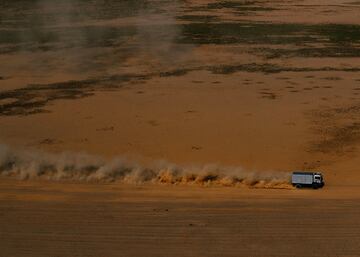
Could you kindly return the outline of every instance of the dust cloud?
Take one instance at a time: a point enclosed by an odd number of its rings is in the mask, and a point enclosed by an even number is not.
[[[134,184],[141,183],[168,184],[189,184],[207,186],[213,185],[224,186],[241,186],[255,188],[268,188],[291,189],[289,173],[283,172],[262,172],[250,171],[240,167],[221,166],[213,164],[180,166],[166,161],[156,161],[145,166],[139,163],[125,159],[120,157],[109,160],[96,156],[83,153],[74,153],[66,152],[57,154],[51,153],[47,153],[36,150],[20,150],[8,147],[7,145],[0,145],[0,176],[14,177],[21,179],[69,180],[91,182],[117,182]]]

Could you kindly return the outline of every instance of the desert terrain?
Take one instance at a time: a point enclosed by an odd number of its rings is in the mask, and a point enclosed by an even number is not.
[[[315,192],[304,190],[243,189],[232,187],[208,187],[172,185],[140,186],[117,184],[95,184],[2,180],[0,193],[1,241],[1,256],[170,256],[355,256],[359,256],[360,246],[359,232],[360,224],[359,218],[360,208],[359,197],[354,188],[330,186]]]
[[[26,1],[0,1],[0,256],[297,256],[360,256],[360,2],[343,0],[293,1],[178,0],[92,1],[69,0],[53,2],[48,0]],[[295,170],[322,171],[326,186],[318,190],[296,190],[289,183],[290,173]]]

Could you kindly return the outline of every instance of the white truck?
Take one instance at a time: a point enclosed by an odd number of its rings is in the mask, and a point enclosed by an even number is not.
[[[311,187],[315,189],[320,188],[324,186],[324,182],[322,174],[318,172],[303,172],[297,171],[292,173],[292,185],[296,187],[297,188],[307,187]]]

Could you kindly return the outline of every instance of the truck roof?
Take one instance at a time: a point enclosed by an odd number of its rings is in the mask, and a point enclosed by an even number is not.
[[[296,171],[292,173],[294,174],[292,175],[317,175],[315,174],[321,175],[321,173],[317,172],[300,171]]]

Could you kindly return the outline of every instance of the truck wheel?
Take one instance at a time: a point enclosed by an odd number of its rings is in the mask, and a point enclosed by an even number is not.
[[[318,185],[313,185],[312,188],[314,189],[318,189]]]
[[[300,189],[302,186],[300,184],[296,184],[296,188]]]

